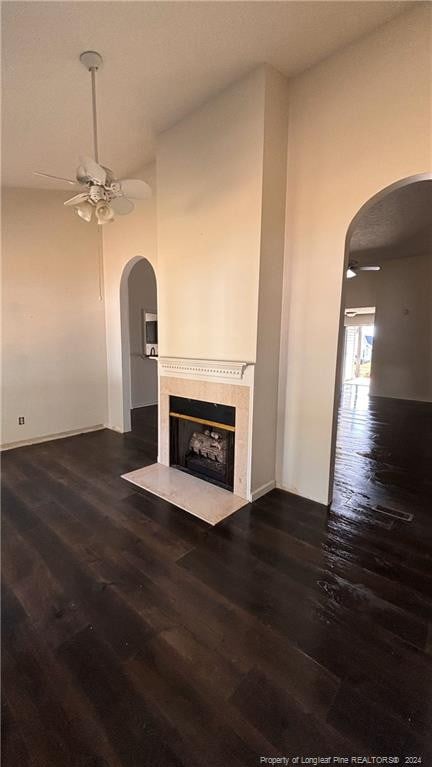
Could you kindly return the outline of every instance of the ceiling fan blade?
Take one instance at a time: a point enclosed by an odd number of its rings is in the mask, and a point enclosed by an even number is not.
[[[66,206],[71,206],[79,204],[88,200],[88,196],[86,192],[84,193],[80,193],[65,201],[64,204]]]
[[[381,267],[377,265],[372,265],[374,266],[356,266],[355,269],[359,271],[378,271],[382,268]]]
[[[122,193],[129,198],[140,200],[149,199],[152,195],[152,189],[145,181],[137,179],[123,179],[119,181]]]
[[[112,199],[110,204],[115,213],[119,215],[125,215],[133,211],[135,207],[134,203],[126,197],[123,196]]]
[[[115,182],[115,177],[113,171],[109,168],[105,166],[101,166],[106,172],[106,184],[109,185]]]
[[[73,185],[76,185],[77,181],[61,177],[59,177],[49,174],[42,172],[37,171],[33,171],[33,175],[36,175],[58,181],[66,182]]]
[[[79,158],[79,162],[80,164],[77,170],[77,180],[81,183],[86,183],[90,181],[103,186],[106,181],[107,174],[105,169],[89,157],[84,156]]]

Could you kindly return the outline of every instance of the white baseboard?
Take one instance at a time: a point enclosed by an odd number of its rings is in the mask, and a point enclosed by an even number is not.
[[[299,495],[299,497],[303,497],[300,494],[282,483],[277,481],[276,484],[276,488],[292,494],[295,495]]]
[[[276,484],[275,480],[272,480],[259,487],[251,493],[252,502],[257,500],[275,488]]]
[[[35,444],[37,444],[78,435],[105,429],[106,427],[102,424],[81,428],[77,430],[74,430],[37,437],[32,438],[15,442],[0,444],[0,452],[5,451]]]
[[[313,502],[325,507],[329,506],[331,501],[329,500],[326,502],[309,497],[301,494],[279,482],[276,482],[276,488],[305,500]]]

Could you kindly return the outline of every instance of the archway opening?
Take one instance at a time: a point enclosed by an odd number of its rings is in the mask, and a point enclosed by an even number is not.
[[[157,320],[157,287],[155,271],[149,261],[141,256],[130,260],[123,271],[120,290],[122,345],[122,368],[123,412],[124,431],[134,440],[138,447],[145,449],[154,460],[157,455],[158,427],[158,370],[157,361],[158,357]]]
[[[356,215],[347,233],[338,356],[332,473],[333,497],[331,510],[353,517],[360,523],[375,529],[407,524],[415,519],[420,524],[428,504],[428,454],[432,424],[432,218],[432,176],[425,174],[400,181],[371,198]]]

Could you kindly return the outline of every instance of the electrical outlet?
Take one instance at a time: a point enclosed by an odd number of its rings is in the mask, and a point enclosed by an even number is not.
[[[25,423],[25,419],[22,415],[21,417],[18,417],[18,424],[20,425],[24,425]]]

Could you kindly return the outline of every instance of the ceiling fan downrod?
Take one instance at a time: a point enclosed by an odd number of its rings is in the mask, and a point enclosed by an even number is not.
[[[94,148],[94,158],[97,163],[99,163],[98,141],[97,120],[96,82],[96,72],[103,66],[103,60],[101,55],[95,51],[86,51],[80,54],[80,60],[85,67],[90,73],[91,77],[92,97],[93,134]]]

